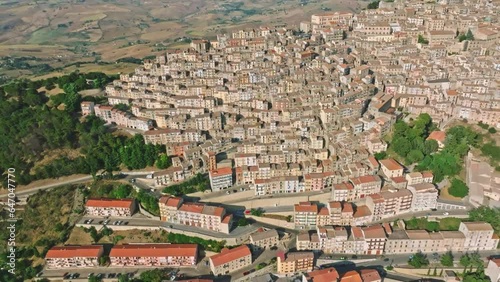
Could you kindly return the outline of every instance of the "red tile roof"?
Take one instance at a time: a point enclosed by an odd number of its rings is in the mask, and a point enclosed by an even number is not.
[[[178,207],[180,202],[182,201],[182,199],[177,197],[172,197],[164,196],[160,198],[159,203],[167,206],[174,207]]]
[[[363,282],[370,282],[377,281],[381,281],[381,278],[377,270],[373,269],[362,269],[360,270],[359,271]]]
[[[317,270],[310,272],[305,275],[308,282],[332,282],[336,281],[339,277],[339,275],[336,269],[332,267],[328,268],[326,268],[321,270]]]
[[[99,199],[95,198],[89,198],[85,205],[87,207],[114,208],[130,208],[133,204],[134,200],[132,199],[117,199],[103,198]]]
[[[251,254],[250,250],[247,245],[244,245],[240,246],[230,250],[225,248],[220,253],[210,257],[210,259],[215,267],[222,265],[235,260],[240,259],[247,256],[251,256]]]
[[[318,206],[309,202],[302,202],[298,204],[295,204],[294,207],[294,211],[297,212],[305,212],[318,213]]]
[[[362,282],[361,276],[360,276],[358,272],[354,271],[347,271],[342,277],[340,281],[343,282]]]
[[[221,176],[226,175],[231,175],[232,173],[232,168],[228,167],[225,167],[210,171],[210,176],[213,177]]]
[[[384,166],[389,170],[393,171],[394,170],[399,170],[404,168],[397,162],[393,159],[383,159],[385,160],[380,160],[380,164],[383,166]]]
[[[129,245],[117,245],[112,248],[109,256],[112,257],[175,257],[181,256],[184,257],[197,257],[197,250],[198,246],[195,244],[131,244]]]
[[[432,131],[427,138],[427,140],[435,140],[442,143],[445,141],[446,137],[446,132],[442,131]]]
[[[99,245],[88,245],[86,246],[60,246],[52,247],[47,253],[45,257],[46,259],[51,258],[64,258],[85,257],[89,258],[94,257],[98,257],[103,251],[103,246]]]

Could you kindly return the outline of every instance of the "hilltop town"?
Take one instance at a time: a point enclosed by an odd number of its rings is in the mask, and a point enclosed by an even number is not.
[[[378,8],[364,10],[357,14],[350,12],[331,12],[312,15],[310,20],[295,27],[265,27],[241,30],[219,35],[213,40],[192,40],[189,48],[169,50],[105,86],[106,103],[81,102],[82,117],[96,116],[118,131],[141,135],[145,143],[165,146],[168,168],[145,173],[129,180],[133,187],[155,197],[158,213],[153,212],[133,198],[89,197],[83,208],[85,213],[75,226],[100,230],[160,230],[169,233],[169,242],[103,245],[55,246],[46,252],[44,277],[64,276],[64,281],[87,277],[117,281],[121,269],[168,268],[173,281],[329,281],[348,282],[407,281],[436,278],[448,281],[472,278],[496,281],[500,278],[500,259],[490,256],[498,253],[500,227],[486,217],[476,221],[471,211],[484,206],[497,211],[500,206],[500,173],[495,163],[472,149],[481,147],[479,138],[468,125],[479,126],[487,131],[493,141],[500,126],[500,30],[499,1],[448,0],[435,2],[394,0],[378,2]],[[195,186],[194,179],[207,182],[208,188],[186,192],[182,185]],[[456,194],[461,182],[468,190],[462,197],[450,196]],[[420,221],[440,225],[432,228],[411,225]],[[108,259],[106,268],[101,261],[103,257]],[[453,222],[453,227],[445,227],[445,222]],[[349,260],[357,267],[349,268]]]

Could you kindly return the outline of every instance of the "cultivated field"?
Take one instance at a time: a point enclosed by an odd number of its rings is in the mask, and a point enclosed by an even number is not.
[[[34,56],[55,68],[63,68],[68,64],[74,62],[91,62],[100,61],[111,62],[124,57],[142,58],[159,53],[168,48],[178,47],[195,38],[214,38],[216,34],[227,32],[244,27],[274,26],[283,24],[296,25],[301,21],[310,19],[311,14],[329,10],[333,11],[340,10],[355,11],[367,4],[356,0],[161,0],[150,1],[136,0],[40,0],[36,1],[26,0],[0,1],[0,57],[9,56]],[[25,74],[25,72],[10,72],[9,75]],[[0,74],[6,74],[7,69],[0,69]],[[100,65],[94,65],[94,70],[101,69]]]

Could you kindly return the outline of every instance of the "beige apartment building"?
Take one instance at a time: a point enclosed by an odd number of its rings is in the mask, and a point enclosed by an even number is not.
[[[250,235],[250,242],[252,246],[253,249],[256,250],[268,249],[272,247],[277,246],[279,242],[279,236],[278,232],[274,229],[265,230],[259,229],[258,231]]]
[[[210,267],[214,275],[225,275],[245,267],[251,266],[252,262],[252,257],[251,252],[248,246],[243,245],[232,249],[227,249],[225,248],[221,250],[221,253],[214,255],[209,258],[210,263]]]
[[[403,166],[393,159],[385,159],[379,161],[381,169],[384,174],[387,178],[391,178],[403,176],[404,168]]]
[[[134,266],[155,267],[171,267],[194,266],[196,265],[198,256],[198,246],[195,244],[130,244],[126,245],[117,245],[112,248],[109,255],[112,267],[130,267]]]
[[[51,248],[47,253],[45,257],[46,266],[50,269],[69,268],[76,268],[95,267],[99,265],[98,259],[103,255],[104,250],[103,246],[99,245],[89,245],[85,246],[56,246]]]
[[[481,222],[461,222],[459,227],[459,231],[463,233],[465,237],[464,247],[466,250],[473,251],[491,250],[496,248],[498,244],[499,240],[492,227],[489,223]]]
[[[110,217],[108,216],[117,217],[128,217],[133,215],[136,209],[135,199],[121,199],[99,198],[101,199],[93,198],[89,198],[85,204],[85,208],[86,214],[91,216]]]
[[[418,184],[407,185],[407,189],[413,194],[412,200],[412,204],[411,208],[413,211],[417,211],[430,210],[436,208],[437,204],[438,194],[438,190],[436,189],[434,184],[430,183],[422,183]]]
[[[353,184],[354,188],[355,198],[363,198],[369,195],[374,194],[380,192],[380,190],[382,186],[382,179],[377,175],[364,175],[366,176],[361,176],[356,178],[352,178],[348,180]]]
[[[224,168],[220,168],[213,170],[209,171],[209,175],[211,188],[213,192],[219,191],[230,187],[233,185],[233,172],[231,167],[222,167]]]
[[[376,221],[402,213],[409,212],[412,206],[412,201],[413,195],[411,191],[407,189],[403,189],[397,190],[392,190],[381,192],[376,194],[370,195],[366,198],[366,205],[371,211],[373,216],[373,220]]]
[[[316,226],[318,211],[318,205],[308,202],[301,202],[294,205],[294,220],[296,227],[307,228],[315,228]]]
[[[201,203],[184,202],[183,198],[165,196],[159,199],[160,220],[168,222],[187,225],[224,233],[229,234],[232,223],[232,215],[226,213],[226,210],[222,207],[209,206]]]
[[[290,252],[285,254],[284,252],[280,251],[277,255],[277,273],[288,276],[288,275],[292,275],[298,272],[309,272],[313,270],[314,264],[314,252]]]

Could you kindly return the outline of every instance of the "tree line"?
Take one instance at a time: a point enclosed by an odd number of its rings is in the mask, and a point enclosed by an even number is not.
[[[16,168],[16,179],[19,184],[27,184],[34,180],[57,177],[79,173],[96,175],[98,171],[104,170],[110,173],[117,170],[122,166],[131,169],[139,169],[153,165],[165,150],[164,146],[146,145],[142,136],[138,135],[131,138],[116,136],[104,125],[104,121],[94,116],[89,116],[81,123],[79,119],[80,104],[82,100],[103,100],[102,98],[88,97],[82,98],[78,91],[95,88],[102,88],[117,77],[100,73],[91,73],[83,74],[74,72],[67,75],[37,81],[25,80],[16,80],[0,87],[0,144],[3,148],[0,152],[0,174],[5,174],[8,168]],[[79,151],[80,156],[75,158],[60,157],[43,166],[35,166],[44,154],[55,149],[70,149]],[[54,89],[57,86],[65,92],[48,98],[45,92],[39,89]],[[160,160],[162,168],[166,166],[164,157]],[[64,103],[64,108],[58,107]]]

